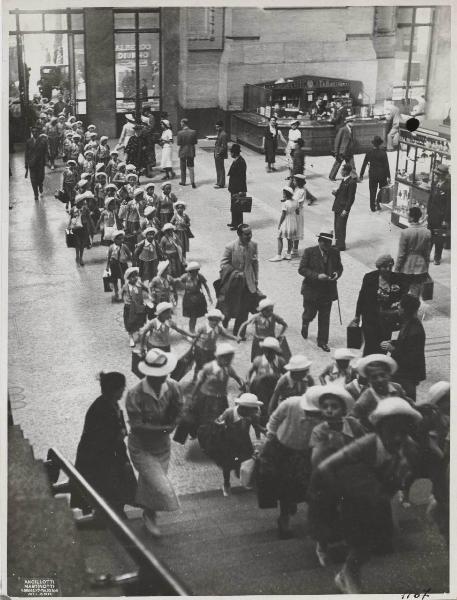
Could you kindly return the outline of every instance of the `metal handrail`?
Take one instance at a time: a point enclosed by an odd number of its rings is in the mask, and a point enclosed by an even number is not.
[[[78,491],[90,505],[94,509],[105,518],[109,528],[139,567],[138,578],[138,593],[132,595],[148,595],[187,596],[192,595],[168,569],[139,539],[108,504],[93,488],[70,462],[56,448],[52,448],[48,451],[46,464],[51,482],[56,483],[61,469],[69,478],[70,484],[76,487]]]

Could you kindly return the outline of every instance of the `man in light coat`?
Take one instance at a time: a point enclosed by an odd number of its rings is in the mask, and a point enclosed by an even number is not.
[[[399,129],[400,125],[401,117],[400,109],[394,104],[392,99],[390,98],[386,101],[388,102],[386,112],[386,129],[387,133],[386,138],[386,148],[388,152],[394,150],[398,147],[399,139]]]
[[[353,126],[351,121],[347,121],[344,126],[339,128],[335,137],[334,148],[335,161],[330,172],[329,177],[330,180],[335,181],[337,175],[343,160],[352,167],[350,169],[355,171],[354,152],[354,141],[352,128]]]
[[[233,332],[236,336],[240,326],[247,318],[250,312],[256,312],[258,296],[258,276],[259,268],[257,243],[252,241],[252,231],[249,225],[243,223],[237,228],[238,239],[225,247],[223,256],[220,265],[220,275],[224,288],[224,306],[220,308],[225,313],[224,326],[227,327],[229,320],[234,317],[235,321]]]
[[[409,227],[401,232],[395,271],[402,273],[407,275],[410,283],[410,288],[409,293],[419,297],[421,291],[422,285],[427,276],[429,267],[431,240],[431,231],[419,222],[422,216],[422,211],[416,206],[409,209]]]

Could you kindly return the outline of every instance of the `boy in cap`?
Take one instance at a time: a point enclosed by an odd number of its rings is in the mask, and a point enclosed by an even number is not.
[[[105,172],[106,172],[109,182],[113,182],[113,180],[118,170],[119,161],[118,160],[118,152],[115,148],[114,150],[110,151],[110,156],[106,166]]]
[[[319,376],[319,380],[322,386],[323,385],[333,382],[341,383],[341,385],[346,385],[356,376],[350,364],[351,360],[355,358],[355,354],[348,348],[339,348],[334,350],[334,360],[326,366]]]
[[[96,160],[103,163],[105,169],[110,159],[110,148],[108,144],[108,136],[100,136],[100,143],[98,147],[97,152]]]

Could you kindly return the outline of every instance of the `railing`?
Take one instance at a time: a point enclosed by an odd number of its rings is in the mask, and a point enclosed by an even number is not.
[[[192,595],[177,579],[161,561],[149,550],[145,546],[107,503],[91,486],[76,469],[57,449],[51,448],[48,452],[47,459],[45,463],[54,494],[65,492],[75,489],[96,512],[97,516],[102,518],[105,523],[134,561],[138,567],[137,572],[115,576],[107,575],[98,578],[95,585],[121,585],[124,590],[124,595],[133,596],[187,596]],[[68,476],[69,481],[65,483],[56,483],[61,470]]]

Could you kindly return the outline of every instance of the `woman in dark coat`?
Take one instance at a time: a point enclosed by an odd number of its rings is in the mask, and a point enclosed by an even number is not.
[[[275,158],[276,154],[278,145],[278,138],[279,136],[285,145],[286,141],[277,126],[277,122],[276,117],[271,117],[269,123],[268,127],[266,127],[263,139],[263,148],[265,152],[265,161],[267,164],[267,172],[271,172],[277,170],[274,168]]]
[[[365,274],[358,298],[354,323],[358,325],[362,317],[362,329],[365,342],[363,356],[385,352],[379,347],[382,341],[390,339],[392,332],[400,328],[398,308],[399,302],[403,294],[407,293],[408,287],[404,275],[392,271],[394,260],[390,255],[383,255],[377,259],[376,264],[377,270]]]
[[[360,180],[362,180],[367,166],[369,163],[369,181],[370,203],[370,208],[372,212],[380,209],[380,205],[376,200],[378,190],[387,185],[390,180],[390,169],[386,150],[382,148],[383,142],[382,137],[375,136],[372,141],[373,148],[367,152],[363,162],[360,174]]]
[[[127,431],[122,411],[117,404],[123,395],[126,383],[125,376],[117,372],[101,373],[100,377],[101,395],[92,403],[86,414],[83,432],[78,446],[75,467],[87,481],[117,513],[124,516],[124,504],[133,504],[137,487],[134,472],[127,454],[124,441]],[[84,512],[89,512],[89,508],[77,492],[73,490],[71,500],[71,507],[81,507]]]

